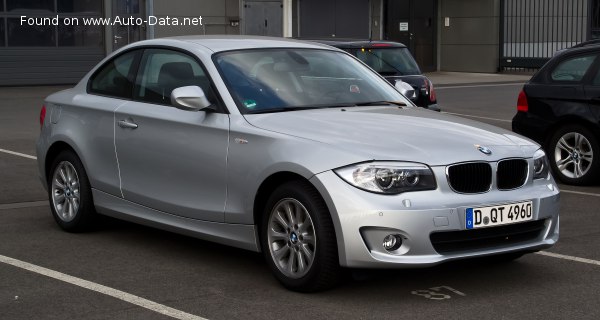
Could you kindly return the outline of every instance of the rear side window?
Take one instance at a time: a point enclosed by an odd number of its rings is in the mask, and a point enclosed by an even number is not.
[[[582,56],[572,57],[565,60],[561,62],[555,67],[551,73],[551,79],[554,81],[577,82],[581,81],[594,61],[597,55],[589,55],[587,56]]]
[[[208,100],[214,104],[216,101],[216,97],[211,88],[209,79],[200,64],[193,58],[183,53],[176,51],[164,49],[146,49],[141,61],[141,66],[136,83],[135,92],[134,96],[136,100],[152,103],[170,105],[170,97],[173,90],[180,87],[191,86],[199,86],[204,92]]]
[[[104,65],[95,73],[90,81],[89,92],[114,97],[127,98],[131,98],[133,83],[134,73],[132,69],[135,59],[139,52],[140,51],[132,51],[119,56],[110,61]]]

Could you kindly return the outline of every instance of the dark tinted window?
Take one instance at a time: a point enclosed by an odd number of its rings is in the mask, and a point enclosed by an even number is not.
[[[85,26],[81,25],[77,26],[65,26],[61,24],[58,27],[58,46],[74,46],[97,47],[103,47],[103,26]]]
[[[5,19],[1,18],[0,19],[0,46],[5,46]]]
[[[98,0],[57,0],[57,9],[59,13],[87,13],[102,14],[102,2],[104,1]]]
[[[134,61],[139,52],[140,51],[132,51],[119,56],[104,64],[92,77],[90,85],[90,92],[110,96],[126,98],[130,98],[133,86],[132,75],[131,69]]]
[[[413,75],[420,74],[419,67],[407,48],[372,48],[368,49],[355,49],[352,53],[372,68],[377,72],[383,75]]]
[[[54,0],[6,0],[7,11],[46,11],[54,12]]]
[[[551,73],[551,78],[553,81],[580,82],[592,64],[596,57],[596,55],[589,55],[587,56],[579,56],[568,58],[560,63],[555,67]]]
[[[195,59],[185,54],[175,51],[160,49],[149,49],[144,52],[135,91],[135,98],[146,102],[162,104],[170,104],[170,97],[172,90],[180,87],[196,85],[202,88],[210,102],[215,102],[215,96],[212,91],[209,80],[204,71]]]
[[[8,46],[55,46],[55,26],[37,26],[21,25],[19,18],[7,18],[8,40]]]

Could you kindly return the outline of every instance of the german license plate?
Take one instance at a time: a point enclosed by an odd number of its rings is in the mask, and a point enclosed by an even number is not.
[[[472,229],[483,228],[515,223],[532,220],[532,201],[524,201],[526,202],[521,202],[495,206],[468,208],[466,210],[466,229]]]

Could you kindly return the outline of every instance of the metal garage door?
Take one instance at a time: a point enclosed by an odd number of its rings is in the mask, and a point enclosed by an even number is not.
[[[302,0],[300,3],[300,25],[299,36],[303,38],[344,38],[365,39],[369,39],[370,4],[370,0]]]

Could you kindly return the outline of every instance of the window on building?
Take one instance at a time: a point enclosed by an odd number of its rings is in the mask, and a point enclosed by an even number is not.
[[[119,56],[104,64],[92,77],[90,81],[89,92],[115,97],[126,98],[131,98],[131,96],[133,85],[133,79],[134,75],[131,69],[137,56],[139,55],[140,51],[136,50],[137,51],[132,51]]]
[[[2,46],[6,46],[5,39],[5,19],[1,18],[0,19],[0,47]]]
[[[567,59],[559,63],[554,69],[551,73],[551,79],[554,81],[558,81],[577,82],[581,81],[594,61],[597,55],[589,55],[587,56],[578,56]]]
[[[10,12],[13,11],[26,11],[33,12],[31,11],[38,12],[45,11],[54,12],[54,0],[6,0],[6,7],[7,5],[6,11]]]
[[[600,39],[600,0],[593,0],[591,6],[591,38],[594,39]]]
[[[142,101],[153,103],[170,105],[170,98],[172,90],[180,87],[196,85],[202,88],[209,101],[215,102],[214,96],[210,88],[210,83],[204,71],[196,60],[182,53],[175,51],[160,49],[146,50],[142,59],[141,73],[138,77],[134,97]]]
[[[55,33],[55,27],[51,26],[37,26],[21,25],[19,18],[9,18],[7,21],[7,34],[8,46],[39,46],[43,47],[48,46],[55,46],[56,42]]]
[[[60,13],[74,13],[97,14],[102,14],[102,1],[96,0],[57,0],[57,11]]]
[[[71,46],[94,47],[103,47],[103,30],[102,26],[70,26],[58,25],[58,46]]]

